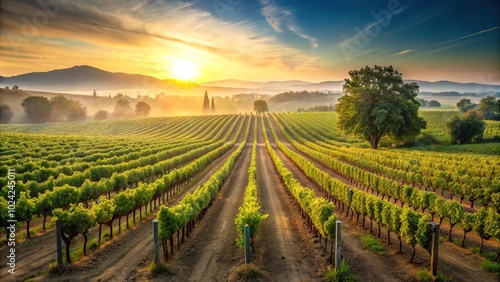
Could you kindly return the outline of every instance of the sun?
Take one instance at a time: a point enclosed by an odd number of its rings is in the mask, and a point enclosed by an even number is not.
[[[170,66],[171,74],[175,79],[179,80],[183,80],[185,81],[195,79],[198,74],[197,66],[194,62],[182,59],[173,59],[171,62],[171,68]]]

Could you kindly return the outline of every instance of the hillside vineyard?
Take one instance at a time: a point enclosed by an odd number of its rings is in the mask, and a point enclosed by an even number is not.
[[[455,269],[450,275],[458,281],[467,280],[495,281],[495,275],[482,270],[478,261],[464,246],[497,258],[500,246],[500,157],[496,155],[446,152],[396,148],[368,149],[366,144],[354,136],[344,134],[336,128],[336,113],[273,113],[260,115],[247,114],[152,118],[27,125],[23,124],[0,125],[2,148],[0,155],[0,182],[5,188],[15,178],[15,195],[4,188],[0,200],[2,255],[10,248],[8,226],[9,210],[15,200],[16,247],[24,251],[16,256],[16,279],[27,279],[34,276],[54,275],[62,279],[149,279],[148,265],[154,260],[151,221],[158,218],[161,260],[176,273],[172,279],[179,281],[202,278],[223,279],[243,262],[241,226],[252,223],[253,261],[273,280],[300,278],[304,280],[321,281],[319,274],[332,262],[337,219],[347,226],[341,231],[347,245],[342,254],[360,274],[378,269],[381,263],[396,263],[401,270],[376,274],[378,278],[408,279],[417,268],[429,264],[428,226],[431,221],[441,223],[443,270]],[[46,274],[55,264],[55,216],[78,214],[90,219],[86,227],[67,217],[66,223],[78,229],[74,239],[64,252],[79,271]],[[386,253],[378,262],[354,258],[376,255],[355,246],[361,237],[371,235],[382,239]],[[450,115],[446,112],[422,112],[430,133],[444,132]],[[485,133],[486,138],[500,138],[500,122],[487,121]],[[4,263],[0,268],[0,280],[11,279]],[[280,245],[287,243],[292,252]]]

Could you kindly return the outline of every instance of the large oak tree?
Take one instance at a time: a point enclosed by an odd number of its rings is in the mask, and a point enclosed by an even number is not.
[[[401,74],[391,66],[387,67],[376,66],[372,67],[367,66],[358,70],[349,71],[350,78],[346,79],[343,87],[344,95],[340,98],[337,107],[337,113],[339,114],[338,127],[348,133],[360,134],[371,143],[372,148],[376,149],[380,140],[385,134],[397,139],[408,138],[418,135],[421,129],[425,128],[426,124],[425,120],[417,115],[420,104],[417,100],[418,88],[417,83],[404,83]]]

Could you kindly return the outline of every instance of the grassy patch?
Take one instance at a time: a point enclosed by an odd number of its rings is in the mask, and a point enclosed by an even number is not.
[[[266,276],[265,272],[260,269],[256,266],[252,264],[247,264],[249,265],[241,265],[235,268],[232,272],[229,278],[229,281],[264,281],[266,280]]]
[[[481,267],[486,270],[495,273],[500,274],[500,263],[491,261],[486,259],[481,263]]]
[[[461,247],[461,243],[462,243],[461,239],[457,238],[452,238],[452,241],[456,246]]]
[[[355,277],[354,276],[351,272],[346,259],[342,259],[340,267],[338,271],[334,268],[329,268],[326,273],[324,279],[325,282],[347,282],[356,281]]]
[[[469,247],[468,249],[471,253],[478,254],[479,252],[479,247],[477,246],[471,246],[473,247]]]
[[[380,255],[384,255],[385,253],[383,250],[383,246],[381,240],[371,235],[369,235],[361,237],[361,241],[364,247],[372,252]]]
[[[437,276],[434,278],[429,270],[424,268],[419,270],[415,273],[415,280],[419,282],[449,282],[453,281],[453,277],[447,276],[440,272],[438,272]]]

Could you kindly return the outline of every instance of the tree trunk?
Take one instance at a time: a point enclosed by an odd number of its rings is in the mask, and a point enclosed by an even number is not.
[[[399,249],[398,253],[402,253],[402,240],[401,236],[398,235],[399,245]]]
[[[99,224],[99,228],[98,239],[98,243],[100,246],[101,240],[102,228],[102,224]]]
[[[121,234],[121,215],[118,219],[119,223],[119,234]]]
[[[43,216],[44,217],[43,222],[43,231],[46,231],[46,224],[47,212],[45,212]]]
[[[27,226],[26,224],[27,235],[27,238],[30,238],[30,220],[27,220],[26,222]]]
[[[65,232],[61,232],[61,236],[64,242],[65,242],[66,252],[66,262],[69,264],[71,264],[70,252],[70,248],[71,240],[72,238],[67,237],[64,233]]]
[[[484,240],[481,236],[481,242],[479,251],[480,255],[482,252]]]
[[[171,253],[173,256],[174,250],[174,245],[173,236],[170,236],[170,243]]]
[[[162,241],[162,245],[163,253],[165,261],[169,260],[168,259],[168,256],[167,241]]]
[[[370,137],[370,142],[372,149],[378,149],[378,143],[379,139],[376,135],[372,134]]]
[[[388,246],[389,245],[391,245],[391,242],[390,231],[388,228],[387,233]]]
[[[126,217],[126,229],[129,229],[129,214],[127,214]]]
[[[467,231],[464,230],[464,233],[461,245],[462,249],[464,246],[466,237]]]
[[[409,261],[409,263],[412,263],[416,252],[415,245],[412,245],[413,250],[412,253],[411,257]]]
[[[86,254],[86,248],[88,240],[86,232],[82,232],[84,233],[82,234],[84,238],[83,250],[83,254]]]
[[[449,241],[451,242],[452,230],[455,224],[451,224],[450,222],[450,229],[449,233],[448,240]]]

